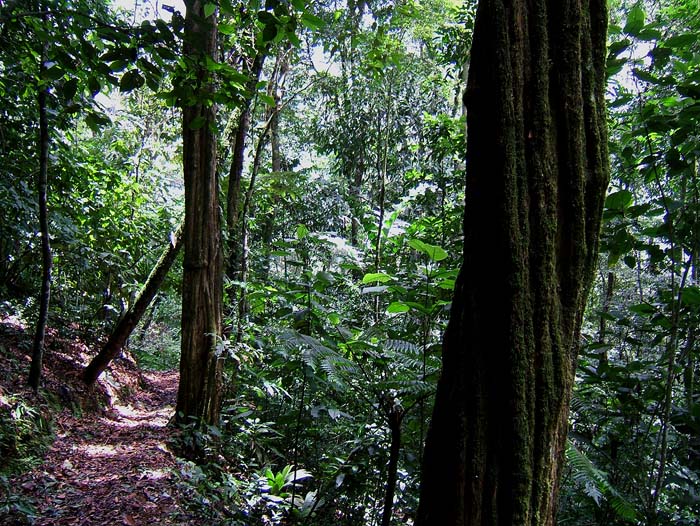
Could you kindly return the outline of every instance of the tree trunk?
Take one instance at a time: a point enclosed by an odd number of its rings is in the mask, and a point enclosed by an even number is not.
[[[269,133],[270,127],[272,121],[270,116],[266,126],[259,137],[256,148],[248,187],[246,191],[240,216],[240,246],[239,279],[241,283],[238,307],[238,313],[236,335],[235,341],[238,343],[242,342],[245,324],[248,314],[247,285],[249,261],[249,218],[256,181],[259,172],[262,159],[262,151]]]
[[[612,271],[608,272],[604,297],[602,302],[599,323],[598,342],[600,345],[604,345],[607,334],[607,317],[609,316],[610,306],[613,297],[615,282],[615,275]],[[599,353],[598,368],[601,373],[608,364],[608,353],[606,347],[601,347],[598,351]]]
[[[443,342],[443,369],[426,443],[417,526],[509,525],[549,526],[554,524],[570,397],[584,306],[597,256],[601,213],[608,179],[604,98],[607,12],[605,0],[574,1],[570,0],[482,0],[478,7],[465,102],[468,130],[464,260],[456,286],[451,317]]]
[[[398,464],[401,445],[401,429],[404,413],[399,407],[392,407],[389,412],[388,417],[388,421],[391,435],[390,452],[388,467],[387,481],[382,518],[381,526],[390,526],[393,509],[393,504],[397,482]]]
[[[223,360],[217,347],[221,335],[222,281],[221,221],[220,217],[216,165],[216,137],[215,106],[212,100],[213,80],[204,66],[205,57],[216,58],[216,14],[204,17],[204,3],[200,0],[187,0],[184,42],[184,55],[194,63],[197,84],[193,87],[196,103],[183,107],[183,155],[185,194],[185,217],[183,234],[184,250],[181,341],[180,379],[176,409],[179,421],[189,423],[192,417],[199,423],[218,424]]]
[[[38,181],[38,197],[41,240],[42,268],[42,282],[40,296],[40,308],[33,340],[32,357],[28,379],[29,384],[36,393],[38,389],[41,376],[44,350],[45,331],[48,319],[48,313],[50,300],[52,265],[52,253],[50,244],[49,231],[47,196],[48,174],[49,144],[49,137],[47,115],[46,88],[39,87],[38,97],[39,119],[39,157],[40,163]],[[45,67],[42,57],[41,72]]]
[[[120,319],[110,335],[107,342],[99,353],[92,360],[83,372],[83,380],[88,385],[93,385],[101,373],[105,370],[108,365],[121,351],[132,332],[143,316],[158,291],[169,271],[182,245],[182,231],[183,225],[180,225],[175,233],[174,237],[163,252],[160,258],[134,302],[127,311]]]
[[[228,239],[228,245],[227,268],[226,273],[228,278],[232,280],[237,278],[240,262],[240,244],[238,240],[237,224],[239,219],[239,204],[241,196],[241,183],[244,163],[246,139],[250,125],[250,118],[252,98],[248,98],[244,102],[239,118],[233,145],[232,158],[229,174],[227,194],[227,209],[226,224]],[[253,62],[250,73],[250,80],[246,88],[250,93],[255,93],[266,55],[266,51],[258,51]]]

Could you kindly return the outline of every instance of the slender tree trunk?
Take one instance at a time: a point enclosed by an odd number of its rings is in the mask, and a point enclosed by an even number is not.
[[[226,273],[229,279],[236,279],[240,260],[240,242],[236,228],[239,218],[239,206],[241,195],[241,183],[244,163],[246,138],[250,127],[250,118],[252,99],[246,99],[241,110],[234,140],[231,165],[229,173],[227,196],[227,208],[226,225],[228,237],[228,243],[227,268]],[[255,92],[266,56],[263,51],[259,51],[254,59],[250,74],[250,81],[247,86],[248,91]]]
[[[32,359],[28,379],[29,384],[36,393],[38,389],[42,372],[45,335],[50,301],[52,264],[52,253],[50,244],[47,197],[49,148],[49,134],[48,130],[46,89],[40,87],[38,95],[39,123],[39,157],[40,163],[38,181],[38,192],[42,263],[42,283],[41,287],[39,313],[32,346]],[[39,69],[43,72],[45,67],[43,58]]]
[[[240,251],[239,278],[242,284],[240,291],[238,307],[238,315],[236,335],[236,343],[242,341],[245,322],[248,314],[247,287],[246,283],[248,278],[249,254],[249,229],[248,224],[254,190],[262,159],[262,152],[270,129],[271,119],[268,119],[267,125],[260,136],[255,151],[249,184],[245,194],[243,205],[240,216]]]
[[[381,526],[390,526],[393,509],[393,504],[397,482],[398,464],[401,446],[401,429],[404,413],[398,408],[391,408],[389,415],[389,426],[391,437],[386,489],[383,510]]]
[[[555,522],[560,472],[567,429],[567,419],[583,311],[597,256],[601,212],[608,179],[604,98],[607,12],[605,0],[481,0],[478,7],[465,101],[468,131],[464,261],[457,282],[450,320],[443,342],[443,369],[425,449],[417,526],[552,526]]]
[[[223,360],[217,347],[221,336],[222,278],[221,221],[220,217],[216,165],[216,139],[215,106],[212,101],[213,81],[203,64],[205,57],[216,58],[217,41],[216,14],[204,18],[204,2],[200,0],[186,0],[184,56],[196,63],[196,103],[183,108],[183,157],[185,192],[185,217],[183,233],[184,250],[180,376],[176,410],[179,420],[188,423],[191,417],[202,423],[218,424]]]
[[[98,354],[92,360],[83,372],[83,380],[88,385],[92,385],[109,364],[121,351],[132,332],[141,319],[154,298],[168,273],[182,245],[182,231],[183,225],[180,225],[149,276],[132,305],[120,319],[110,335],[107,342]]]
[[[281,50],[278,55],[277,66],[278,73],[274,81],[270,83],[270,94],[274,99],[275,105],[270,116],[270,139],[272,171],[278,173],[283,170],[283,158],[281,149],[280,130],[280,123],[281,101],[284,94],[284,80],[289,68],[288,47]],[[261,240],[264,253],[264,260],[262,272],[260,277],[263,282],[268,280],[271,262],[271,245],[275,222],[275,213],[268,213],[263,221]],[[272,206],[274,210],[279,201],[279,196],[274,196]]]
[[[613,297],[615,282],[615,274],[610,271],[607,275],[606,287],[601,309],[599,324],[598,343],[604,346],[607,333],[607,317],[609,314],[611,301]],[[600,355],[599,354],[598,368],[602,371],[603,368],[608,365],[608,349],[604,348],[599,349]]]

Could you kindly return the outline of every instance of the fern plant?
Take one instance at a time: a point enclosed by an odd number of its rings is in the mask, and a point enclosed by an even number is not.
[[[566,459],[571,470],[573,480],[582,487],[586,495],[594,500],[599,507],[603,501],[607,501],[619,520],[634,524],[638,519],[638,513],[632,504],[620,494],[610,482],[606,473],[595,466],[589,458],[571,440],[567,440],[566,447]]]

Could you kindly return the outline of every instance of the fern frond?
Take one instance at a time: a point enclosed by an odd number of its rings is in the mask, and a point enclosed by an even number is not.
[[[386,350],[394,351],[406,354],[419,355],[420,353],[420,348],[416,344],[403,340],[398,340],[390,339],[385,342],[384,346]]]
[[[603,498],[609,502],[611,507],[618,517],[624,521],[633,522],[637,521],[638,515],[633,505],[620,494],[610,483],[607,477],[607,473],[597,468],[590,459],[569,440],[566,442],[566,458],[572,468],[574,480],[583,486],[585,493],[592,498],[599,507]]]

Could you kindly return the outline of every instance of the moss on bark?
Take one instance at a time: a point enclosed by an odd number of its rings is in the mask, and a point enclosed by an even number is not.
[[[478,8],[466,97],[468,131],[464,261],[457,284],[449,326],[443,341],[443,369],[426,446],[417,525],[554,525],[560,468],[566,433],[568,409],[583,310],[597,252],[602,204],[608,180],[604,104],[606,1],[536,0],[482,0]]]
[[[190,101],[183,109],[183,155],[185,194],[185,216],[183,233],[184,251],[182,307],[180,379],[176,409],[180,420],[186,423],[193,417],[201,423],[218,424],[222,368],[222,360],[218,355],[217,348],[221,333],[223,273],[223,263],[221,241],[221,225],[216,164],[216,143],[215,106],[211,98],[212,80],[204,65],[206,56],[215,57],[217,36],[215,15],[204,17],[204,2],[197,0],[187,0],[183,54],[191,63],[197,74],[196,84],[192,86],[194,103]]]

